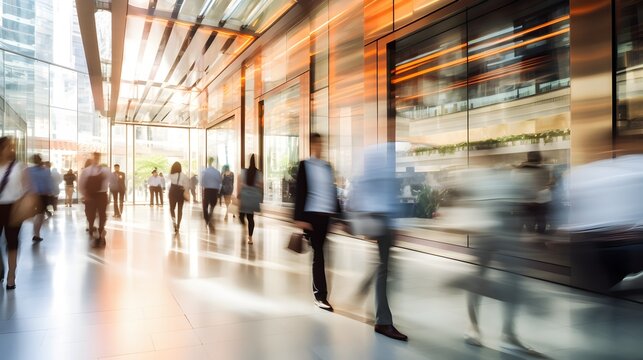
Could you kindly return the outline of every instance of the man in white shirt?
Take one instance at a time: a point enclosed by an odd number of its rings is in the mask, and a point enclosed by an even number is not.
[[[102,247],[106,246],[105,235],[105,226],[107,217],[106,213],[108,202],[108,197],[107,193],[109,184],[110,170],[100,164],[100,152],[93,153],[92,164],[84,170],[79,182],[79,189],[85,199],[86,212],[88,219],[90,232],[90,236],[94,236],[95,229],[94,224],[97,212],[99,219],[99,226],[94,247]]]

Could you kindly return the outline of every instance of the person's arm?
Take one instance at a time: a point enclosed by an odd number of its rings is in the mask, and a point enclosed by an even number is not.
[[[295,201],[295,206],[293,219],[295,220],[295,226],[307,230],[312,230],[311,224],[307,222],[304,213],[305,206],[308,193],[308,186],[307,182],[305,166],[305,161],[300,161],[298,170],[296,182]]]

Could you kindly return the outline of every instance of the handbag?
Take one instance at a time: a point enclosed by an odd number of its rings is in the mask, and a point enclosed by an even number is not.
[[[305,252],[306,250],[304,237],[305,239],[306,235],[304,233],[300,232],[293,232],[290,237],[287,248],[292,251],[301,254]]]
[[[25,195],[15,202],[11,208],[11,212],[9,222],[10,225],[16,227],[20,225],[24,221],[33,217],[40,212],[41,208],[44,204],[41,204],[40,197],[33,193],[26,193]]]

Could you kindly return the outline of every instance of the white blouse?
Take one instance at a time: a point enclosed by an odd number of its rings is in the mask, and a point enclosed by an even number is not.
[[[169,174],[170,183],[172,184],[176,184],[182,186],[186,189],[189,189],[190,186],[189,179],[185,174],[181,173],[179,177],[179,173]]]
[[[13,167],[9,176],[7,185],[6,186],[0,195],[0,204],[11,204],[15,202],[21,198],[24,194],[26,190],[24,185],[22,181],[22,177],[25,170],[25,165],[19,162],[16,162]],[[0,166],[0,182],[5,174],[7,170],[10,163]]]

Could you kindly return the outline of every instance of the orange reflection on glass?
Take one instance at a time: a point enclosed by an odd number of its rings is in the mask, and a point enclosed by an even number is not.
[[[541,36],[528,40],[496,49],[488,50],[468,57],[455,60],[428,68],[405,76],[396,78],[391,81],[392,84],[396,84],[425,74],[445,68],[465,63],[468,61],[470,62],[518,48],[537,42],[551,38],[569,32],[569,26],[560,30]]]

